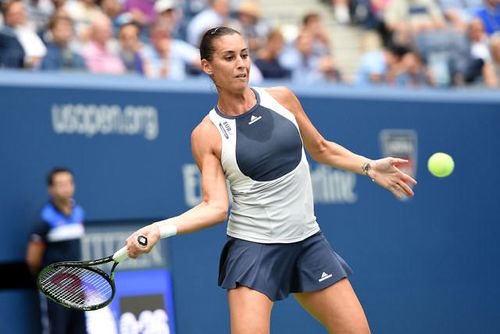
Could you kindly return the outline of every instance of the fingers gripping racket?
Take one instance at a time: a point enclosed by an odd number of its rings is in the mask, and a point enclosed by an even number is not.
[[[111,256],[90,261],[71,261],[54,263],[49,265],[42,270],[38,276],[37,283],[40,290],[49,298],[55,302],[69,308],[87,311],[103,308],[111,302],[115,294],[114,272],[118,264],[128,257],[128,251],[126,245]],[[97,267],[104,264],[113,262],[112,268],[109,274]],[[147,246],[147,238],[144,236],[138,236],[138,243],[142,246]]]

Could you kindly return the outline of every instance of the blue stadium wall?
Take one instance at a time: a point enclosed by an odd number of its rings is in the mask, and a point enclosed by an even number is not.
[[[388,152],[406,154],[413,163],[410,169],[418,181],[413,199],[400,201],[364,177],[311,163],[318,222],[334,247],[355,270],[351,280],[366,311],[373,333],[397,334],[446,333],[500,333],[500,195],[500,94],[496,91],[421,91],[365,90],[337,87],[291,87],[299,97],[310,118],[324,136],[366,156],[377,158]],[[190,152],[190,132],[216,102],[215,88],[209,81],[183,82],[144,81],[139,78],[65,75],[51,76],[23,73],[0,72],[0,265],[4,274],[9,263],[22,263],[29,231],[41,205],[46,201],[45,174],[54,165],[68,166],[75,171],[77,186],[76,200],[86,209],[88,221],[147,221],[178,214],[200,201],[199,176]],[[225,240],[225,225],[220,225],[198,233],[172,238],[168,246],[173,280],[177,333],[230,333],[225,291],[217,286],[218,257]],[[32,288],[0,289],[0,333],[33,333],[37,326],[36,290]],[[323,333],[325,331],[290,298],[275,305],[272,318],[272,333]],[[456,168],[451,177],[439,179],[428,174],[425,161],[435,151],[448,152],[455,158]]]

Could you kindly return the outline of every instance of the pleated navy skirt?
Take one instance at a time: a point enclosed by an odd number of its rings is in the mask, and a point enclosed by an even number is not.
[[[303,241],[287,244],[266,244],[253,242],[235,238],[229,236],[221,253],[218,282],[221,287],[227,289],[235,288],[239,285],[245,286],[264,294],[273,301],[284,299],[291,293],[308,292],[321,290],[352,274],[351,268],[332,248],[321,231]]]

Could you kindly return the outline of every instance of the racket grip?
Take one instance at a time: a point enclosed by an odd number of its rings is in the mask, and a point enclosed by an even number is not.
[[[127,258],[128,258],[128,251],[127,246],[125,246],[123,247],[114,253],[112,257],[115,262],[121,262]]]

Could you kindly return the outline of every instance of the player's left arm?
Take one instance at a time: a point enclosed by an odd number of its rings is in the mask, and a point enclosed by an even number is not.
[[[316,161],[337,168],[360,174],[365,174],[363,167],[366,163],[370,163],[371,169],[367,172],[368,176],[380,185],[389,190],[397,197],[408,196],[414,196],[413,189],[407,184],[416,184],[416,181],[410,176],[400,171],[396,165],[408,162],[402,159],[389,157],[377,160],[373,160],[355,153],[336,143],[325,139],[314,126],[306,114],[300,102],[292,91],[285,87],[274,87],[267,90],[277,101],[294,114],[299,127],[305,148],[311,157]]]

